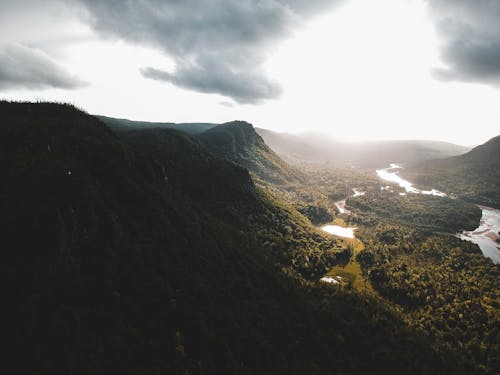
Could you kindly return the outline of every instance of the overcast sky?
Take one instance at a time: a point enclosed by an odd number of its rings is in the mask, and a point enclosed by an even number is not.
[[[479,144],[500,133],[500,0],[128,0],[0,0],[0,98],[15,100],[54,100],[72,103],[92,113],[140,120],[186,122],[223,122],[237,119],[246,120],[259,127],[288,132],[310,131],[327,133],[339,139],[351,140],[384,139],[439,139],[467,145]]]

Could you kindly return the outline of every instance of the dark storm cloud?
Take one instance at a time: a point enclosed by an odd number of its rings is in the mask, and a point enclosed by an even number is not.
[[[206,93],[217,93],[231,98],[240,103],[257,104],[265,99],[271,99],[277,97],[281,91],[280,85],[265,78],[264,74],[257,72],[235,74],[224,65],[214,61],[211,62],[203,61],[203,63],[192,66],[185,64],[178,68],[174,74],[161,70],[150,67],[140,70],[143,76],[151,79],[169,82],[177,86],[196,91]]]
[[[162,66],[144,67],[141,72],[145,77],[166,82],[195,91],[220,94],[242,103],[255,103],[278,97],[282,91],[280,85],[266,76],[263,65],[279,43],[294,33],[304,21],[325,11],[330,7],[349,0],[70,0],[0,0],[0,89],[19,87],[40,88],[49,87],[72,88],[81,87],[81,82],[69,74],[56,62],[55,57],[64,55],[61,51],[80,37],[78,33],[72,35],[73,25],[82,21],[102,36],[157,48],[174,59],[175,68],[170,70]],[[425,0],[442,39],[442,58],[447,68],[438,70],[435,74],[441,79],[491,83],[500,87],[500,0]]]
[[[446,80],[454,80],[474,82],[481,82],[500,86],[500,0],[428,0],[431,13],[436,23],[438,32],[443,42],[441,53],[442,59],[448,68],[436,70],[437,77]]]
[[[31,48],[17,44],[10,44],[6,45],[0,45],[0,90],[17,89],[21,88],[38,89],[52,88],[75,89],[86,85],[81,81],[67,72],[55,62],[48,57],[45,53],[38,49]]]
[[[107,1],[95,0],[80,0],[89,12],[89,21],[94,29],[106,36],[119,38],[139,44],[146,44],[156,47],[175,59],[176,67],[174,71],[166,71],[160,67],[147,67],[142,70],[142,74],[146,77],[171,83],[180,87],[205,93],[217,93],[231,98],[240,103],[257,103],[263,100],[279,97],[281,90],[280,85],[267,77],[262,69],[262,64],[278,43],[288,36],[307,18],[343,0],[153,0],[132,1],[112,0]]]

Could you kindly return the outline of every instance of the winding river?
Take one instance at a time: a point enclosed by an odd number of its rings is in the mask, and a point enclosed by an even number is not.
[[[500,210],[484,206],[479,206],[482,210],[482,215],[479,227],[473,231],[465,231],[458,235],[459,238],[476,243],[480,248],[485,256],[491,258],[495,264],[500,264],[500,242],[496,241],[500,239],[499,232],[500,234]]]
[[[333,235],[346,238],[351,238],[351,239],[355,238],[354,231],[358,228],[352,228],[335,225],[325,225],[320,228],[326,232]],[[335,202],[335,204],[340,213],[349,215],[351,213],[345,207],[347,198],[340,201]],[[365,192],[360,191],[356,189],[352,189],[353,191],[353,197],[361,196],[365,194]]]
[[[414,193],[427,195],[442,196],[440,197],[446,196],[446,194],[435,189],[429,190],[421,190],[414,187],[412,183],[400,177],[398,173],[399,169],[402,169],[402,166],[395,164],[390,164],[390,168],[381,169],[376,171],[378,176],[382,179],[391,182],[398,184],[400,187],[405,189],[407,193]]]
[[[500,264],[500,243],[496,241],[500,239],[500,210],[484,206],[479,206],[482,211],[482,217],[478,228],[473,231],[467,231],[457,234],[457,237],[476,243],[482,251],[484,256],[490,258],[496,264]],[[413,193],[440,196],[446,196],[446,194],[435,189],[429,190],[421,190],[414,187],[412,183],[400,177],[398,173],[402,166],[395,164],[390,164],[389,168],[380,169],[376,171],[377,175],[384,180],[395,183],[406,190],[407,193]]]

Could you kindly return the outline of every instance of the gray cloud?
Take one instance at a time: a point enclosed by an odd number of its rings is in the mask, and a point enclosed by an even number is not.
[[[229,97],[238,102],[255,104],[264,100],[278,97],[281,93],[281,86],[267,77],[263,71],[262,66],[266,59],[279,42],[291,35],[304,20],[344,0],[152,0],[132,1],[110,0],[106,1],[94,0],[79,0],[85,5],[88,12],[88,22],[101,34],[140,44],[146,44],[156,47],[175,59],[176,67],[173,71],[166,71],[160,67],[146,67],[141,72],[145,77],[171,83],[180,87],[205,93],[216,93]]]
[[[205,60],[192,66],[187,62],[179,66],[174,74],[161,70],[150,67],[140,70],[144,77],[156,80],[169,82],[180,87],[204,93],[217,93],[229,97],[240,103],[253,104],[257,104],[266,99],[273,99],[280,95],[281,89],[279,84],[266,78],[263,73],[254,70],[248,73],[244,72],[235,73],[229,69],[227,65],[221,64],[217,61],[210,61]]]
[[[263,64],[279,43],[294,33],[305,20],[320,14],[328,8],[349,0],[91,0],[0,0],[2,7],[0,14],[0,89],[17,87],[42,88],[52,87],[69,88],[79,87],[83,84],[57,64],[53,58],[64,58],[65,46],[79,39],[93,36],[82,31],[82,21],[102,36],[157,48],[174,59],[175,68],[170,70],[162,66],[146,67],[141,70],[143,76],[199,92],[220,94],[241,103],[257,103],[278,97],[282,91],[280,85],[265,75]],[[430,12],[442,40],[441,56],[447,68],[436,70],[436,76],[441,79],[489,83],[500,87],[500,0],[422,0],[428,3]]]
[[[18,44],[8,44],[6,45],[0,45],[0,90],[4,90],[20,88],[39,89],[51,88],[74,89],[87,85],[67,72],[42,51],[35,48],[31,48]]]
[[[430,12],[437,26],[437,30],[442,38],[442,47],[441,54],[443,61],[446,65],[446,69],[440,69],[435,72],[437,77],[444,80],[454,80],[470,82],[480,82],[500,86],[500,0],[428,0]]]

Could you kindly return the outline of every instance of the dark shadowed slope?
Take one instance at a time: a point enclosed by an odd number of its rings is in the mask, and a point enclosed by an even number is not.
[[[280,185],[300,181],[303,177],[300,173],[281,159],[264,141],[257,133],[251,124],[243,121],[234,121],[214,127],[198,135],[199,139],[205,144],[216,154],[227,160],[231,161],[246,168],[256,177],[262,181]]]
[[[462,198],[470,201],[500,208],[500,136],[496,136],[484,144],[477,147],[466,154],[441,160],[433,160],[429,162],[410,165],[401,172],[403,176],[423,186],[429,186],[449,193],[453,193]]]
[[[266,143],[282,157],[293,164],[304,162],[322,164],[326,163],[339,166],[352,165],[370,168],[384,167],[390,163],[405,163],[454,156],[468,152],[468,148],[444,142],[430,141],[385,141],[363,142],[340,142],[328,136],[309,134],[298,135],[283,133],[279,133],[264,129],[257,129],[258,133],[262,136]]]
[[[216,124],[206,123],[181,123],[159,122],[134,121],[125,119],[121,119],[104,116],[95,116],[113,130],[121,132],[134,130],[159,128],[164,129],[175,129],[190,134],[197,134],[205,131],[217,125]]]
[[[403,373],[424,374],[468,372],[451,352],[436,352],[430,342],[408,329],[397,313],[366,297],[337,289],[304,284],[300,268],[293,274],[294,264],[302,262],[312,272],[317,265],[311,251],[321,251],[324,258],[334,244],[313,233],[293,214],[256,191],[246,171],[210,155],[196,140],[166,129],[121,140],[95,118],[66,105],[0,102],[0,166],[3,174],[0,184],[2,259],[0,268],[6,289],[3,296],[4,323],[3,338],[8,344],[1,370],[7,374],[159,374],[218,374],[223,373],[246,374]],[[293,278],[281,270],[292,270]]]

